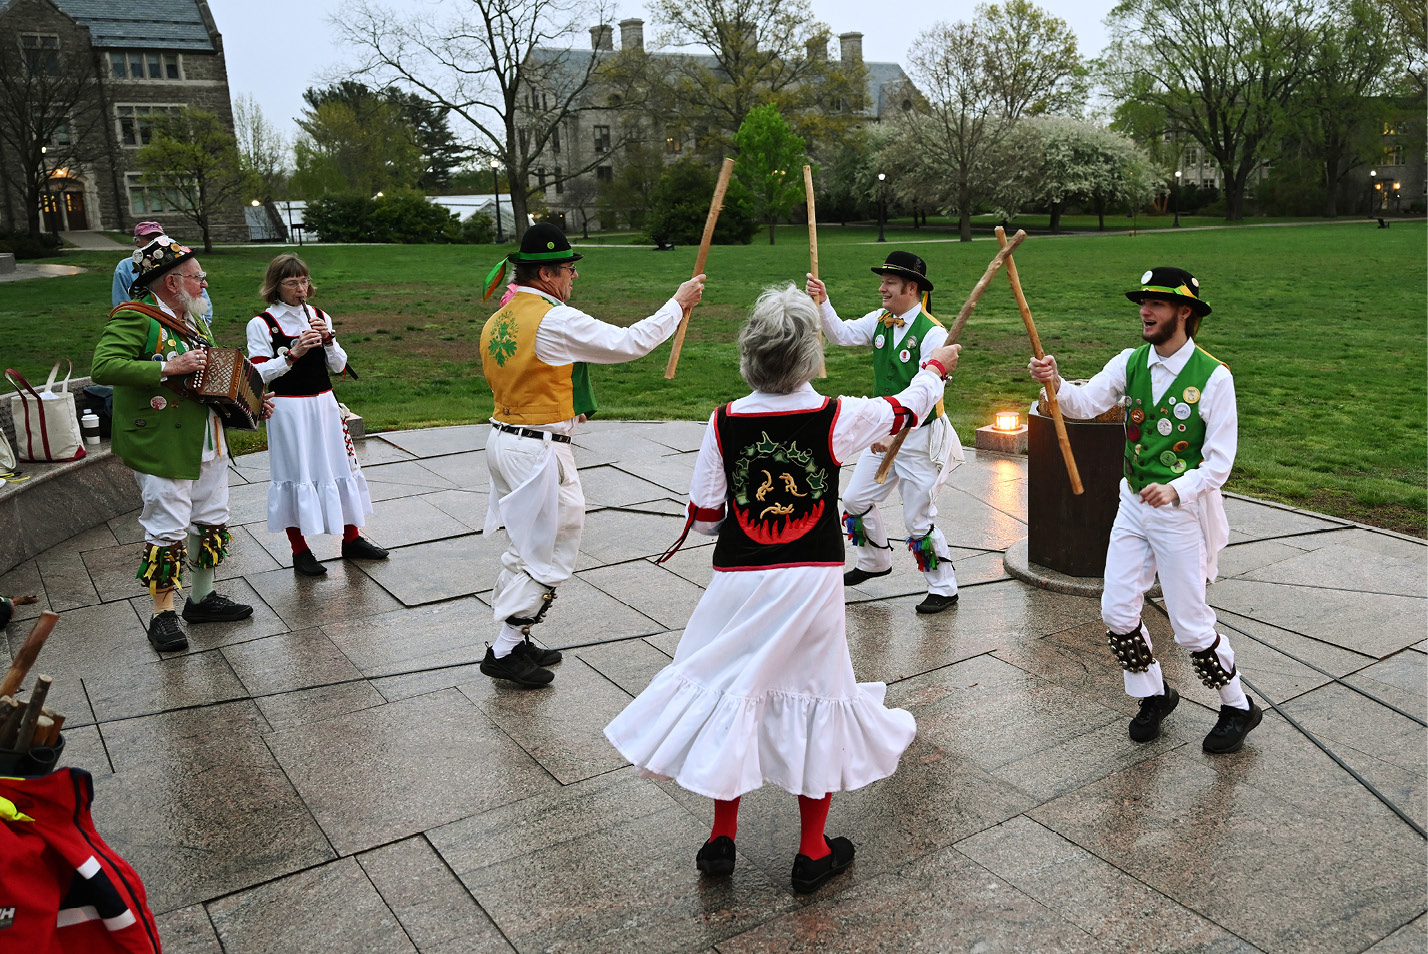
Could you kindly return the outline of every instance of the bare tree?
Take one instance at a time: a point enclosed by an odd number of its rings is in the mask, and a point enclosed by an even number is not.
[[[173,196],[179,212],[201,230],[205,254],[212,251],[211,230],[214,214],[241,204],[253,187],[251,177],[242,169],[235,137],[215,114],[195,109],[184,109],[155,121],[151,141],[138,154],[137,161],[148,183],[163,188]]]
[[[11,35],[6,42],[17,46],[0,57],[0,171],[15,184],[25,211],[27,229],[32,238],[41,236],[41,200],[58,170],[81,167],[106,152],[99,84],[90,46],[78,31],[58,35]]]
[[[1311,0],[1124,0],[1109,17],[1113,42],[1104,61],[1113,90],[1122,99],[1163,107],[1170,126],[1196,140],[1220,166],[1229,220],[1243,219],[1248,178],[1277,150],[1283,130],[1282,120],[1300,86],[1308,79],[1315,35]]]
[[[588,223],[591,211],[595,207],[598,191],[595,181],[587,176],[571,180],[566,183],[563,200],[567,209],[580,216],[580,224],[583,238],[589,239]]]
[[[239,157],[243,168],[260,184],[259,193],[266,199],[273,198],[284,188],[288,173],[289,143],[266,118],[256,100],[251,94],[242,94],[233,100],[234,125]]]
[[[418,12],[421,8],[388,9],[371,0],[352,0],[333,21],[341,38],[362,57],[355,75],[371,78],[379,88],[396,87],[444,109],[470,126],[478,141],[478,149],[498,156],[505,167],[518,236],[526,230],[527,200],[534,190],[516,184],[530,183],[533,167],[558,127],[573,113],[587,106],[588,92],[604,59],[615,54],[570,48],[589,24],[607,22],[604,0],[451,0],[451,14]],[[595,163],[569,170],[563,178],[575,177],[594,167]]]

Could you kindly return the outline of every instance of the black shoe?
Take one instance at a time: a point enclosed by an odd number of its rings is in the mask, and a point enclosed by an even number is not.
[[[166,610],[154,616],[149,625],[147,634],[149,641],[158,652],[173,652],[187,649],[189,644],[185,633],[178,620],[177,614],[172,610]]]
[[[933,614],[938,613],[958,603],[958,595],[954,594],[950,596],[928,593],[924,600],[915,607],[916,612],[920,614]]]
[[[720,836],[705,843],[699,850],[696,856],[696,864],[699,871],[713,877],[723,877],[732,874],[735,866],[735,843],[729,836]]]
[[[1160,735],[1160,722],[1175,709],[1179,701],[1179,693],[1163,681],[1164,693],[1142,698],[1138,712],[1129,725],[1129,736],[1132,741],[1139,743],[1152,741]]]
[[[344,540],[341,549],[341,556],[345,559],[372,560],[384,560],[388,558],[389,551],[374,544],[370,541],[360,536],[350,541]]]
[[[186,601],[182,614],[184,619],[193,623],[218,622],[231,622],[246,619],[254,613],[251,605],[239,604],[215,592],[210,592],[201,603],[190,600]]]
[[[296,573],[307,576],[318,576],[325,575],[328,571],[326,567],[317,560],[309,548],[293,555],[293,569]]]
[[[530,660],[514,651],[505,657],[497,658],[493,655],[493,650],[488,646],[486,655],[480,665],[480,672],[494,678],[512,681],[525,688],[544,687],[553,681],[553,673],[530,662]]]
[[[819,860],[813,860],[802,854],[796,855],[791,876],[792,887],[796,893],[810,893],[816,890],[831,878],[845,870],[854,860],[855,848],[851,841],[842,837],[828,839],[825,835],[825,840],[830,848],[830,853]]]
[[[1264,711],[1256,705],[1251,697],[1245,696],[1251,707],[1246,710],[1221,705],[1218,722],[1204,740],[1202,746],[1203,751],[1213,754],[1228,754],[1238,751],[1242,746],[1245,738],[1249,732],[1261,723]]]
[[[855,567],[855,568],[845,572],[844,579],[845,586],[855,586],[867,580],[888,575],[892,572],[891,567],[882,571],[867,571]]]
[[[513,649],[512,653],[521,655],[537,667],[549,667],[560,663],[564,656],[559,650],[542,648],[537,646],[527,637]]]

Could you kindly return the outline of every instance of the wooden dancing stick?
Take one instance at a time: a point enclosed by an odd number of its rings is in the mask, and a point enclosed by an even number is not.
[[[1073,494],[1081,495],[1084,491],[1054,387],[1049,385],[1045,390],[1047,395],[1047,402],[1055,427],[1059,445],[1069,476]],[[1045,356],[1022,288],[1014,259],[1009,255],[1005,262],[1007,275],[1030,339],[1035,357],[1039,360]],[[1007,243],[1004,229],[997,225],[995,232],[999,245],[1005,247]]]
[[[810,272],[813,278],[817,279],[819,275],[817,233],[815,203],[811,169],[810,165],[804,165],[803,170],[805,188],[810,250]],[[818,377],[823,379],[827,377],[825,360],[821,358]],[[817,330],[821,351],[822,345],[821,322]]]
[[[696,276],[704,272],[706,260],[714,231],[734,165],[734,159],[725,157],[723,161],[711,203],[692,276]],[[692,309],[686,309],[674,336],[674,342],[665,373],[665,379],[670,381],[674,378],[683,342],[691,314]]]
[[[32,667],[58,619],[58,615],[46,610],[40,615],[27,639],[15,655],[14,660],[0,685],[0,696],[12,696],[17,693],[24,678]]]
[[[997,271],[1026,237],[1026,233],[1019,229],[1010,242],[1003,247],[991,261],[966,300],[949,330],[944,346],[956,343],[968,319]],[[911,430],[909,428],[899,432],[874,476],[876,483],[881,484],[885,482],[897,453]]]

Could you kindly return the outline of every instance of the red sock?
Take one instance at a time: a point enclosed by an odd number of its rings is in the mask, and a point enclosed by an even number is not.
[[[288,538],[294,555],[302,552],[308,548],[304,538],[298,528],[294,527],[287,527],[286,532]]]
[[[799,853],[813,860],[817,860],[829,854],[830,850],[824,835],[827,816],[831,805],[831,792],[820,799],[814,799],[804,796],[798,796],[801,822],[801,833]]]
[[[714,822],[709,841],[722,836],[726,836],[732,839],[736,839],[737,825],[737,815],[740,802],[740,797],[729,801],[715,800]]]
[[[343,542],[351,542],[359,537],[359,529],[354,525],[349,524],[344,525]]]

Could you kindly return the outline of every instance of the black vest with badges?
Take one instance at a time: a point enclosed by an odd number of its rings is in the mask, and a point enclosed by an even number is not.
[[[712,563],[717,570],[762,569],[795,566],[843,566],[844,552],[836,502],[839,483],[839,466],[831,451],[832,429],[840,406],[835,399],[826,399],[820,407],[804,411],[752,413],[731,412],[729,404],[718,409],[716,427],[727,483],[726,503],[729,512],[720,529]]]
[[[271,380],[267,385],[270,392],[280,396],[311,396],[332,390],[332,386],[327,367],[325,351],[322,347],[315,347],[308,350],[293,363],[287,372]],[[275,360],[286,360],[285,355],[296,339],[284,333],[276,320],[270,313],[265,311],[261,316],[269,328]],[[319,316],[323,314],[318,310],[314,309]]]

